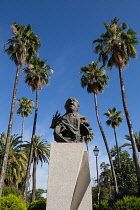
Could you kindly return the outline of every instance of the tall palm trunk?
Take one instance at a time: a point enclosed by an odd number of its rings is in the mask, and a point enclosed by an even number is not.
[[[124,86],[124,82],[123,77],[122,70],[123,69],[119,68],[119,73],[120,83],[121,89],[122,99],[125,115],[128,127],[129,133],[131,140],[132,147],[133,151],[133,157],[136,169],[136,173],[138,182],[138,189],[140,195],[140,171],[138,161],[138,157],[136,144],[134,134],[132,125],[129,114],[127,105],[126,100],[126,98]]]
[[[117,152],[118,164],[118,165],[121,171],[121,169],[120,156],[119,151],[118,142],[116,133],[116,129],[114,127],[114,133],[116,145]]]
[[[36,184],[36,176],[37,162],[37,158],[34,158],[33,170],[33,174],[32,179],[33,177],[32,188],[32,202],[36,201],[35,200]]]
[[[0,174],[0,197],[1,197],[4,184],[5,175],[7,166],[8,159],[8,155],[10,146],[10,138],[11,136],[13,123],[14,113],[15,106],[16,96],[18,86],[18,82],[20,70],[21,66],[19,65],[18,64],[17,68],[15,80],[13,92],[11,107],[9,122],[8,127],[7,134],[7,138],[5,148],[4,157],[3,159],[2,166]]]
[[[23,199],[26,200],[28,187],[30,175],[30,171],[32,159],[33,153],[33,145],[35,136],[36,128],[37,121],[38,109],[38,90],[36,90],[36,101],[35,112],[34,119],[33,128],[31,142],[30,152],[29,156],[27,169],[26,172],[26,176],[24,188],[23,195]]]
[[[22,117],[22,125],[21,138],[21,144],[23,140],[24,130],[24,119],[26,118]]]
[[[121,183],[123,187],[124,185],[122,173],[121,165],[120,156],[118,142],[116,133],[116,129],[114,127],[114,133],[116,145],[117,155],[118,162],[119,172],[121,176],[120,180],[121,178]]]
[[[94,95],[95,109],[96,113],[97,121],[102,135],[105,145],[108,155],[108,156],[110,163],[112,174],[114,185],[115,189],[115,193],[117,196],[118,192],[118,188],[116,176],[113,163],[112,159],[108,145],[105,134],[103,130],[99,116],[98,108],[97,99],[97,95],[95,92]]]
[[[23,141],[23,137],[24,129],[24,117],[22,117],[22,125],[21,136],[21,140],[20,149],[21,151]]]

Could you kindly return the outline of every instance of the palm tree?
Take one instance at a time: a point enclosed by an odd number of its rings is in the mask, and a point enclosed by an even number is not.
[[[9,46],[8,47],[5,51],[15,63],[17,68],[14,85],[13,94],[12,98],[10,115],[7,133],[7,139],[5,147],[5,151],[3,161],[1,170],[0,175],[0,198],[1,196],[3,187],[8,158],[9,149],[10,145],[10,138],[12,130],[13,121],[16,98],[16,95],[18,84],[19,73],[21,68],[27,63],[29,62],[32,56],[36,53],[39,46],[39,37],[36,36],[31,29],[31,27],[29,24],[27,27],[24,25],[19,26],[21,25],[15,23],[11,26],[13,30],[13,36],[9,39],[5,45],[5,46]]]
[[[118,161],[118,165],[121,171],[120,157],[119,152],[118,142],[116,132],[116,128],[118,128],[118,127],[122,122],[123,120],[124,119],[119,116],[124,115],[120,112],[122,111],[117,111],[117,109],[115,107],[111,109],[108,109],[108,112],[103,114],[105,115],[109,118],[106,122],[106,123],[108,126],[112,126],[112,127],[114,131],[115,140],[116,144],[117,151]]]
[[[10,137],[10,147],[8,157],[7,169],[6,172],[5,179],[4,181],[6,186],[12,186],[17,187],[18,185],[21,181],[24,176],[25,178],[25,172],[27,165],[27,157],[25,152],[20,150],[21,136],[15,135],[15,134]],[[0,134],[0,159],[1,161],[4,155],[4,150],[7,138],[5,133],[4,132]]]
[[[139,153],[140,151],[140,130],[139,132],[135,132],[134,134],[136,145]],[[130,148],[131,149],[132,149],[131,140],[130,136],[129,135],[125,135],[125,139],[131,142],[129,143],[124,143],[121,147],[129,146]]]
[[[48,161],[50,154],[50,146],[47,141],[41,140],[42,136],[38,135],[39,136],[35,136],[33,144],[33,154],[32,158],[33,166],[33,177],[32,194],[32,203],[35,199],[36,185],[36,175],[37,165],[40,160],[41,162],[41,167],[43,162],[43,161],[49,163],[49,159]],[[27,141],[24,141],[27,143],[22,146],[29,150],[31,146],[31,143]]]
[[[118,24],[119,20],[115,17],[111,22],[111,23],[112,24],[104,23],[105,29],[106,27],[106,32],[101,34],[99,39],[94,40],[93,43],[96,44],[94,51],[94,53],[99,54],[99,61],[103,61],[103,65],[107,64],[108,68],[112,70],[113,66],[117,67],[119,71],[120,86],[121,88],[122,100],[125,114],[127,123],[133,151],[133,156],[136,169],[136,171],[138,182],[139,194],[140,192],[140,172],[139,168],[137,151],[135,139],[133,129],[128,110],[126,99],[124,84],[123,73],[122,71],[126,66],[131,58],[136,58],[136,49],[133,47],[138,44],[138,42],[137,33],[131,29],[128,29],[128,27],[126,23],[124,23]]]
[[[104,91],[104,87],[107,86],[108,82],[106,81],[109,79],[107,75],[105,75],[105,70],[103,70],[103,66],[99,67],[99,62],[93,62],[86,66],[81,67],[81,73],[83,74],[81,78],[81,86],[84,87],[82,88],[87,87],[87,92],[89,93],[93,93],[94,95],[95,108],[97,120],[102,136],[105,144],[109,159],[111,167],[113,179],[114,181],[115,191],[116,195],[118,193],[118,189],[116,177],[114,168],[112,159],[107,141],[105,134],[103,130],[99,115],[98,109],[97,96],[99,92],[103,92]]]
[[[27,97],[22,97],[22,99],[18,99],[17,102],[19,106],[19,109],[17,110],[17,114],[22,116],[22,126],[21,137],[21,141],[23,140],[24,128],[24,118],[27,117],[28,117],[29,113],[31,116],[32,112],[31,110],[34,109],[33,104],[34,106],[34,102]]]
[[[94,137],[94,133],[92,132],[92,128],[89,128],[89,132],[87,136],[86,136],[84,140],[87,148],[87,152],[88,150],[88,145],[90,141],[91,143],[91,141]]]
[[[50,74],[46,71],[51,69],[49,65],[46,65],[46,60],[40,60],[36,55],[32,60],[28,67],[24,69],[25,75],[26,73],[25,81],[31,89],[32,91],[36,91],[36,98],[35,111],[33,127],[31,141],[30,153],[28,161],[28,165],[26,173],[26,178],[24,190],[23,194],[23,198],[26,199],[27,193],[28,183],[30,174],[30,170],[32,158],[33,152],[33,144],[35,136],[37,119],[38,112],[38,108],[39,92],[44,86],[46,83],[46,86],[49,82],[48,78],[50,77]]]

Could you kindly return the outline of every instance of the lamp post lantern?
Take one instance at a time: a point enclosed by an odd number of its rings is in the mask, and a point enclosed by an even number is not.
[[[98,202],[100,198],[100,190],[99,181],[98,168],[98,161],[97,157],[98,159],[99,149],[97,147],[96,145],[93,151],[96,158],[96,165],[97,177],[98,191]]]

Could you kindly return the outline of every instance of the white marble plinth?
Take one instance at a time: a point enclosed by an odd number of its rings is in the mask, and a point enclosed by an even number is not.
[[[47,205],[46,210],[92,210],[92,199],[90,183],[90,175],[88,159],[88,153],[84,151],[84,143],[52,143],[51,146],[50,156],[49,173],[48,181],[47,198]]]

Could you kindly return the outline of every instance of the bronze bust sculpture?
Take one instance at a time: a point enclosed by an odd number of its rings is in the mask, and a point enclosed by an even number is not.
[[[77,112],[80,106],[79,107],[79,103],[76,98],[75,98],[72,97],[67,100],[65,105],[66,113],[62,116],[59,115],[58,112],[58,110],[53,118],[52,123],[50,127],[54,129],[54,138],[56,142],[69,142],[67,143],[74,142],[83,142],[84,138],[89,134],[89,128],[88,130],[89,123],[87,118],[81,115]]]

